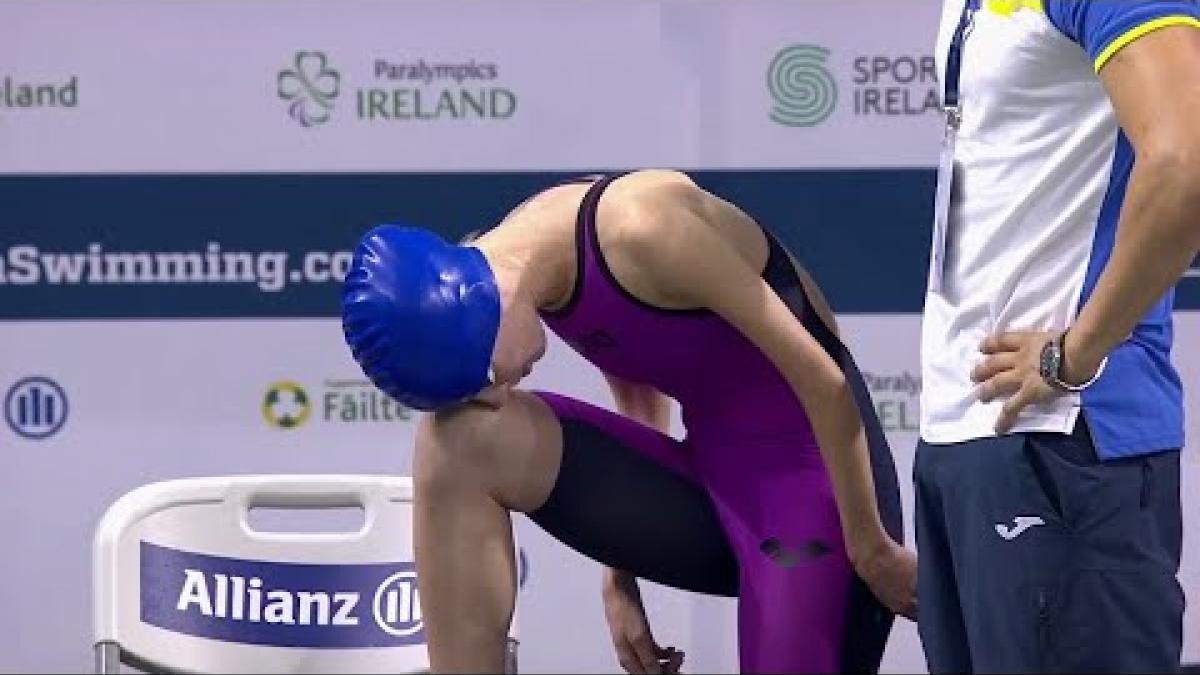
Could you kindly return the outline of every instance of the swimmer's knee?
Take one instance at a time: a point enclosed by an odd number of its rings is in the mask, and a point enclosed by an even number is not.
[[[496,444],[490,440],[490,432],[497,424],[502,411],[475,404],[468,404],[424,415],[418,427],[414,457],[414,478],[420,487],[430,488],[468,481],[474,481],[487,463],[489,453],[493,452]]]
[[[490,484],[488,480],[505,460],[504,453],[519,443],[526,443],[527,430],[536,424],[535,418],[546,414],[545,405],[533,395],[522,392],[513,392],[506,404],[498,408],[475,403],[470,403],[425,415],[418,426],[414,462],[414,478],[420,486],[427,488],[458,484],[467,482],[487,488]]]

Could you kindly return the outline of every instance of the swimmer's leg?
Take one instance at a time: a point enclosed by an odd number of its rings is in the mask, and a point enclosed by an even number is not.
[[[741,448],[734,452],[697,448],[708,484],[739,562],[742,574],[739,607],[739,652],[742,672],[785,672],[824,673],[877,671],[893,617],[857,578],[847,556],[833,492],[817,448],[799,443],[775,443]]]
[[[696,591],[733,595],[737,589],[737,566],[707,493],[692,479],[685,456],[675,440],[618,415],[556,395],[515,392],[508,404],[498,410],[472,405],[426,417],[420,427],[414,461],[416,560],[432,669],[438,672],[499,672],[516,589],[509,511],[523,511],[554,537],[601,563],[661,583]]]

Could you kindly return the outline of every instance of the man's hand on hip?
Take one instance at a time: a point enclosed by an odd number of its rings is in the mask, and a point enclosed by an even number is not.
[[[995,432],[1003,434],[1012,429],[1020,413],[1029,405],[1049,401],[1063,394],[1063,390],[1052,386],[1043,376],[1040,369],[1042,352],[1047,343],[1058,338],[1059,333],[1050,331],[1016,331],[993,334],[983,341],[979,349],[987,357],[971,371],[971,379],[978,384],[978,397],[984,403],[1004,396],[1008,396],[995,425]],[[1098,371],[1099,363],[1093,364],[1070,353],[1071,344],[1068,339],[1060,375],[1065,382],[1073,384],[1087,381]]]

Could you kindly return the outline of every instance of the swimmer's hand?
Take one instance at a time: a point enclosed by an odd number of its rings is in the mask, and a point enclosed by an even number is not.
[[[527,365],[522,369],[503,371],[498,371],[494,367],[489,369],[489,384],[473,397],[472,401],[496,409],[502,408],[508,401],[514,388],[519,384],[521,380],[532,372],[532,363]]]
[[[673,647],[663,648],[655,642],[649,627],[636,578],[626,573],[610,569],[604,571],[603,596],[606,617],[619,662],[626,672],[638,674],[679,673],[685,654]]]
[[[500,409],[506,404],[511,394],[512,387],[510,384],[503,383],[499,384],[490,384],[482,390],[473,398],[473,402],[481,404],[494,409]]]
[[[854,566],[857,573],[867,584],[878,599],[886,606],[894,612],[915,621],[917,610],[916,584],[917,576],[917,559],[916,554],[886,537],[881,544],[857,560]]]

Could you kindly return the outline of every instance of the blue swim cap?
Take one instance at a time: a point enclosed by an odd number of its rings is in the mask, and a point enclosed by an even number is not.
[[[451,245],[429,231],[385,224],[371,230],[360,240],[345,281],[342,298],[343,328],[347,344],[366,375],[380,389],[403,405],[420,410],[434,410],[459,403],[478,393],[488,382],[488,373],[501,314],[499,295],[492,272],[482,252],[472,247]]]

